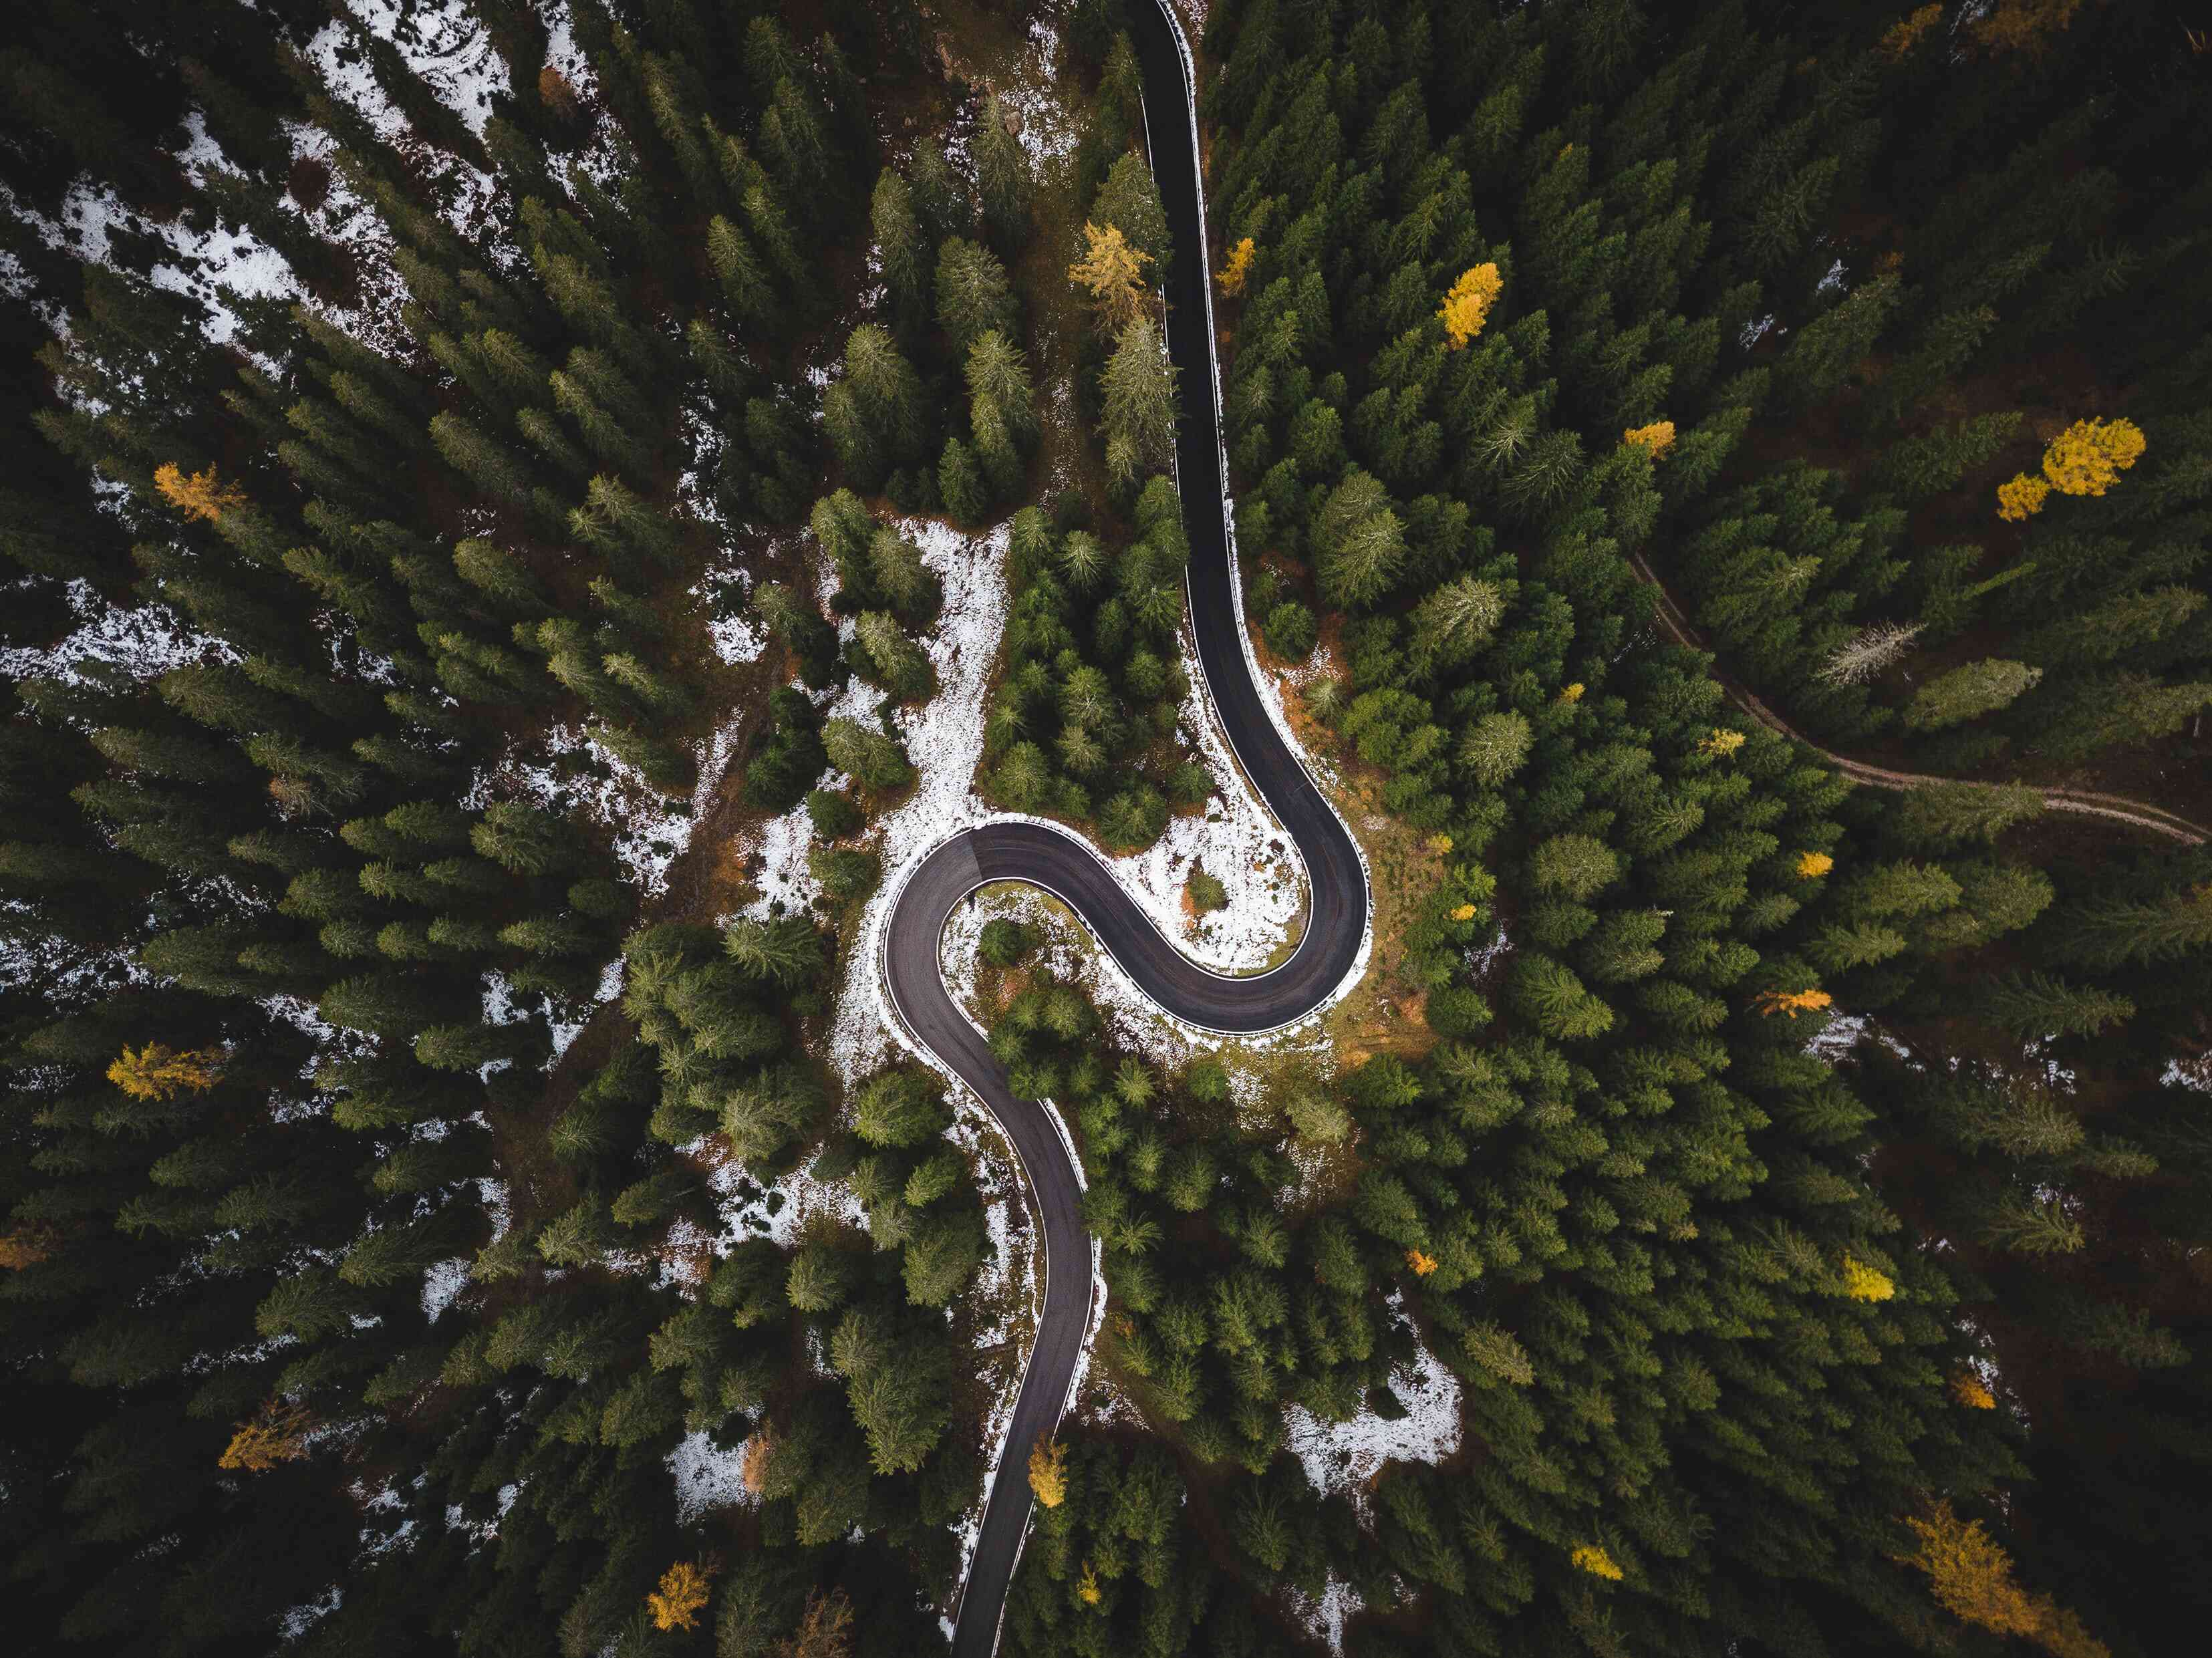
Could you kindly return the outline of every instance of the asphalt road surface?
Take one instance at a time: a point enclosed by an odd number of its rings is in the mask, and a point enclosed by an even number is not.
[[[1004,1069],[950,997],[939,969],[940,938],[951,911],[985,883],[1027,880],[1066,902],[1148,996],[1178,1017],[1219,1031],[1249,1034],[1279,1027],[1311,1012],[1343,981],[1358,957],[1370,908],[1366,874],[1353,841],[1264,708],[1246,655],[1230,549],[1192,89],[1181,27],[1157,0],[1131,7],[1152,164],[1175,239],[1166,282],[1168,346],[1179,374],[1178,480],[1192,556],[1186,584],[1197,654],[1220,722],[1238,760],[1297,847],[1310,882],[1307,925],[1292,957],[1264,975],[1227,978],[1194,964],[1162,936],[1094,852],[1070,834],[1036,823],[998,821],[944,842],[907,874],[883,936],[881,966],[887,989],[908,1034],[966,1082],[1004,1127],[1019,1156],[1046,1250],[1045,1302],[960,1603],[953,1644],[956,1658],[988,1658],[996,1649],[1006,1594],[1031,1513],[1026,1466],[1032,1445],[1057,1430],[1091,1316],[1091,1242],[1079,1212],[1080,1181],[1067,1145],[1042,1106],[1012,1095]]]

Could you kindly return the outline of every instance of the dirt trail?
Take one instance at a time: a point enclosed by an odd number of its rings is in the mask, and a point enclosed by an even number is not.
[[[1877,787],[1900,791],[1933,785],[1960,782],[1978,789],[2001,786],[1991,783],[1888,769],[1827,750],[1805,737],[1740,682],[1717,667],[1717,659],[1711,671],[1733,702],[1762,725],[1807,747],[1852,780]],[[2096,817],[2151,831],[2186,845],[2203,845],[2212,832],[2151,803],[2087,790],[2054,786],[2039,789],[2046,810]],[[1636,574],[1654,590],[1657,601],[1656,621],[1674,643],[1711,653],[1640,553],[1629,558]]]

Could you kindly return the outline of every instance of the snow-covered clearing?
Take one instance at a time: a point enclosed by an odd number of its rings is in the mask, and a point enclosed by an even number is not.
[[[424,1272],[420,1299],[426,1321],[434,1324],[466,1287],[470,1278],[470,1262],[466,1258],[454,1257],[433,1263]]]
[[[1406,1416],[1392,1421],[1367,1412],[1343,1424],[1327,1422],[1298,1406],[1290,1406],[1285,1417],[1289,1448],[1299,1458],[1314,1485],[1323,1493],[1347,1492],[1358,1503],[1367,1482],[1389,1461],[1440,1462],[1459,1448],[1461,1390],[1457,1379],[1424,1347],[1418,1350],[1410,1371],[1401,1370],[1393,1378],[1393,1389],[1407,1409]]]
[[[678,1524],[689,1527],[714,1510],[740,1505],[750,1499],[744,1480],[744,1467],[750,1438],[727,1449],[719,1447],[705,1431],[694,1431],[686,1435],[665,1459],[674,1485]]]

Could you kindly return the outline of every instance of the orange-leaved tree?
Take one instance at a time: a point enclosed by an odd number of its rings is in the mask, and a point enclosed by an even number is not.
[[[2021,473],[1997,487],[1998,516],[2005,521],[2021,522],[2041,511],[2051,491],[2051,484],[2042,478]]]
[[[313,1421],[303,1406],[272,1399],[251,1419],[240,1424],[217,1463],[224,1470],[262,1473],[281,1462],[306,1457],[310,1448],[307,1439]]]
[[[1755,1005],[1763,1015],[1771,1016],[1777,1012],[1784,1012],[1793,1019],[1802,1011],[1819,1011],[1832,1005],[1832,997],[1828,993],[1816,988],[1796,992],[1763,991],[1755,1000]]]
[[[225,512],[246,505],[247,498],[237,484],[221,482],[213,465],[199,473],[185,474],[175,463],[166,463],[156,469],[154,480],[161,495],[188,519],[218,522]]]
[[[221,1079],[222,1054],[211,1050],[177,1051],[155,1042],[134,1052],[126,1046],[106,1072],[108,1079],[134,1098],[167,1101],[180,1091],[204,1092]]]
[[[2053,488],[2068,495],[2102,496],[2120,472],[2131,468],[2145,451],[2148,443],[2140,428],[2129,420],[2079,419],[2050,442],[2042,462],[2042,472]]]
[[[0,1236],[0,1268],[18,1270],[33,1266],[49,1259],[60,1242],[60,1234],[50,1225],[41,1223],[20,1224]]]
[[[1254,238],[1247,236],[1231,249],[1217,277],[1218,284],[1224,297],[1236,297],[1243,292],[1256,252]]]
[[[2108,1648],[2091,1635],[2076,1615],[2057,1606],[2051,1597],[2029,1594],[2014,1580],[2009,1555],[1985,1532],[1980,1521],[1960,1521],[1947,1500],[1938,1500],[1919,1515],[1907,1515],[1903,1521],[1918,1540],[1918,1550],[1904,1563],[1928,1576],[1936,1601],[1964,1621],[2000,1635],[2024,1635],[2059,1658],[2108,1658]]]
[[[1892,62],[1899,60],[1911,52],[1914,46],[1942,21],[1944,9],[1941,3],[1931,3],[1917,9],[1893,25],[1879,39],[1878,50]]]
[[[707,1606],[709,1597],[709,1585],[718,1566],[710,1559],[698,1562],[681,1561],[672,1565],[662,1576],[656,1588],[646,1596],[646,1604],[657,1629],[662,1631],[695,1628],[699,1612]]]
[[[1037,1503],[1048,1509],[1058,1508],[1066,1497],[1066,1447],[1056,1440],[1040,1440],[1033,1446],[1029,1460],[1028,1478]]]

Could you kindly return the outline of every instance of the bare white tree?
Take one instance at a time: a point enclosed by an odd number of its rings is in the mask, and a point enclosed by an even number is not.
[[[1903,657],[1925,625],[1883,623],[1869,626],[1835,648],[1816,676],[1826,683],[1839,686],[1865,683]]]

